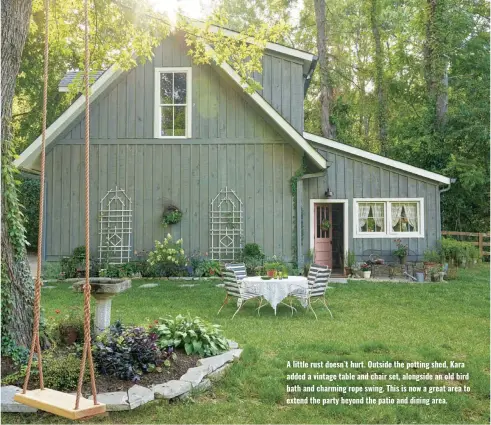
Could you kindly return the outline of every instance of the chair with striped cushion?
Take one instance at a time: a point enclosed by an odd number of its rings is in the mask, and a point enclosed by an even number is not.
[[[327,309],[332,317],[333,317],[331,312],[327,305],[325,294],[331,273],[331,269],[327,266],[323,266],[315,264],[312,264],[309,269],[309,272],[307,277],[308,281],[308,291],[307,296],[302,292],[293,292],[294,296],[303,300],[307,299],[307,308],[311,308],[317,320],[317,316],[312,306],[312,302],[321,301]]]
[[[329,312],[333,319],[332,313],[327,305],[325,294],[328,286],[328,282],[331,275],[332,270],[327,266],[323,266],[315,264],[312,264],[309,270],[308,281],[309,290],[308,291],[308,306],[313,312],[317,320],[317,316],[312,306],[312,302],[321,301]]]
[[[223,308],[228,302],[230,297],[237,298],[237,309],[232,318],[232,320],[244,304],[250,299],[259,297],[259,295],[251,293],[246,293],[243,289],[240,281],[246,277],[245,264],[241,264],[226,264],[223,272],[223,276],[226,292],[226,296],[224,301],[217,314],[218,315]]]

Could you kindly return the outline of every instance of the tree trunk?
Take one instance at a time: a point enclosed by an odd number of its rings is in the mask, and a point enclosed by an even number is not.
[[[388,155],[387,128],[387,112],[386,102],[384,94],[384,78],[383,53],[381,39],[379,29],[377,0],[371,0],[370,16],[372,33],[375,45],[375,56],[374,60],[375,64],[375,89],[377,97],[377,122],[378,138],[380,145],[380,151],[382,155]]]
[[[17,205],[15,187],[12,183],[13,173],[9,166],[13,160],[12,151],[12,132],[11,125],[12,107],[16,78],[19,72],[22,53],[27,36],[32,5],[32,0],[1,0],[1,90],[2,94],[1,107],[2,165],[2,198],[1,233],[2,285],[2,329],[19,345],[30,346],[33,318],[33,284],[25,247],[16,245],[15,230],[11,228],[12,220],[7,218],[12,211],[12,205]]]
[[[448,60],[445,55],[441,28],[446,24],[442,15],[444,7],[443,0],[427,0],[427,6],[426,37],[424,48],[425,78],[427,90],[427,96],[434,115],[433,122],[435,130],[440,130],[445,126],[448,107]]]
[[[329,63],[326,46],[327,42],[326,35],[326,23],[327,19],[326,14],[326,7],[325,0],[314,0],[315,15],[317,31],[317,42],[320,70],[320,92],[321,114],[321,128],[323,136],[331,139],[335,138],[335,126],[331,123],[330,119],[332,104],[333,92],[330,80],[329,71]]]

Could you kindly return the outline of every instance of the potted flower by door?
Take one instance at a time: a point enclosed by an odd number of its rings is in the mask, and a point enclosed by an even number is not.
[[[362,270],[363,278],[368,279],[370,278],[371,274],[371,267],[369,264],[365,263],[363,263],[360,267],[361,272]]]
[[[344,269],[345,276],[351,276],[353,273],[353,268],[356,262],[355,252],[348,250],[346,255],[346,259]]]
[[[401,240],[402,239],[397,239],[393,241],[396,243],[397,249],[392,253],[399,258],[400,262],[400,264],[405,264],[408,253],[408,245],[404,245]]]

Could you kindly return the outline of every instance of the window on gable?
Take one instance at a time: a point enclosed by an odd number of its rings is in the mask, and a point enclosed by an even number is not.
[[[156,68],[156,93],[155,116],[155,138],[183,138],[191,136],[191,68]]]
[[[354,237],[361,238],[379,238],[399,236],[408,237],[424,237],[423,214],[423,199],[398,199],[354,199]]]

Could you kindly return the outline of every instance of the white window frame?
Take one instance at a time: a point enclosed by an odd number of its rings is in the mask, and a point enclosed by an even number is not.
[[[425,224],[424,219],[425,215],[424,204],[424,198],[353,198],[353,238],[424,238],[425,230]],[[405,203],[408,202],[417,202],[418,208],[418,232],[393,232],[391,224],[391,216],[390,212],[392,203]],[[358,225],[358,203],[383,202],[384,206],[385,232],[359,232]]]
[[[154,138],[165,139],[184,139],[192,137],[191,125],[192,125],[192,67],[157,67],[155,70],[154,82],[155,80],[154,113]],[[161,108],[162,104],[160,102],[160,73],[186,73],[186,104],[181,106],[186,106],[186,131],[184,136],[161,136]],[[178,106],[181,104],[173,104],[173,106]]]

